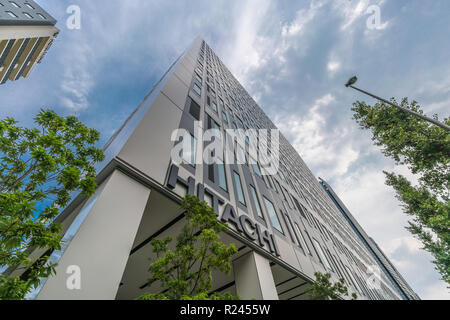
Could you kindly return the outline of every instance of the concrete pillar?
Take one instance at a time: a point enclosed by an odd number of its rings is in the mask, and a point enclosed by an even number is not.
[[[55,276],[48,278],[37,297],[38,300],[55,299],[67,300],[86,299],[98,299],[111,300],[115,298],[136,234],[150,194],[150,190],[119,171],[114,171],[98,190],[99,194],[92,206],[87,208],[89,212],[63,254],[58,263]],[[80,272],[81,289],[69,289],[66,282],[70,282],[78,267]]]
[[[243,299],[270,300],[279,300],[270,265],[270,261],[253,251],[244,255],[233,261],[233,269],[237,294]]]

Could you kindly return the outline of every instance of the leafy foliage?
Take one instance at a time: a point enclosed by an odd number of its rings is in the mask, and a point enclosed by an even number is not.
[[[329,273],[324,274],[317,272],[313,275],[315,275],[315,281],[309,294],[310,300],[340,300],[347,296],[348,296],[348,289],[345,285],[345,281],[342,277],[337,283],[332,284],[330,280],[331,276]],[[352,299],[356,300],[358,296],[354,293],[352,293]]]
[[[227,227],[217,220],[214,210],[203,201],[201,202],[196,196],[187,195],[182,202],[181,208],[185,210],[186,223],[176,239],[176,244],[173,249],[168,249],[173,239],[169,237],[162,240],[154,239],[150,242],[158,258],[150,264],[149,270],[151,277],[148,281],[149,286],[155,283],[160,283],[162,293],[156,294],[145,294],[137,299],[144,300],[225,300],[238,299],[227,293],[223,295],[218,293],[208,294],[212,287],[212,271],[217,270],[229,274],[231,270],[230,258],[238,251],[234,244],[226,245],[218,240],[220,239],[218,233],[226,231]]]
[[[59,208],[66,206],[70,198],[70,193],[75,190],[80,190],[87,196],[91,195],[96,189],[94,163],[103,160],[104,156],[101,150],[97,149],[94,145],[99,140],[99,134],[96,130],[88,128],[72,116],[60,117],[52,110],[41,110],[34,120],[38,128],[32,129],[19,127],[14,119],[8,118],[0,121],[0,267],[17,266],[21,269],[28,269],[21,278],[15,278],[0,274],[0,299],[23,299],[30,289],[37,286],[41,277],[47,277],[54,272],[54,264],[47,264],[48,254],[33,262],[30,256],[31,248],[40,248],[49,251],[59,249],[61,240],[60,225],[53,222],[59,212]]]
[[[376,145],[382,147],[383,153],[388,157],[394,159],[396,163],[406,165],[418,178],[418,183],[414,186],[405,176],[386,172],[386,183],[394,188],[397,198],[401,201],[405,213],[413,217],[407,228],[411,233],[423,243],[425,249],[433,255],[436,267],[446,282],[450,284],[450,203],[449,198],[450,176],[450,133],[444,129],[433,125],[425,121],[384,103],[378,103],[373,106],[358,101],[353,104],[354,118],[362,129],[370,129],[372,133],[372,139]],[[410,103],[406,98],[400,103],[402,107],[421,113],[420,106],[414,101]],[[443,121],[450,125],[450,117]],[[438,120],[437,114],[433,118]]]

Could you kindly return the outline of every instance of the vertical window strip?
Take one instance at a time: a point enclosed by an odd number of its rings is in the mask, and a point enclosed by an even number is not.
[[[273,227],[279,231],[284,234],[278,217],[272,202],[265,197],[264,196],[264,200],[266,208],[269,214],[269,217],[271,221]]]
[[[219,185],[224,191],[228,191],[228,188],[226,178],[225,167],[224,163],[220,160],[219,159],[217,160],[218,172]]]
[[[246,204],[244,195],[241,182],[240,175],[236,172],[234,170],[234,178],[236,189],[237,196],[240,203],[245,206]]]
[[[250,189],[254,204],[256,208],[257,214],[260,218],[264,219],[264,217],[261,208],[259,200],[257,196],[255,188],[251,185],[250,184]]]

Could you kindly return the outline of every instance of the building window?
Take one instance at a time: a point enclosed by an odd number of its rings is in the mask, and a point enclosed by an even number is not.
[[[283,187],[283,196],[286,201],[288,204],[290,209],[293,209],[293,207],[290,201],[289,194],[290,193],[286,190],[287,189]]]
[[[207,126],[208,124],[208,129],[210,129],[214,130],[214,136],[218,138],[221,138],[221,133],[219,124],[208,115],[208,121]]]
[[[311,253],[303,236],[297,223],[295,222],[294,221],[294,226],[296,233],[297,234],[300,245],[308,255],[311,255]]]
[[[216,113],[217,111],[217,106],[215,102],[213,101],[212,100],[211,107]]]
[[[219,185],[223,190],[228,191],[226,176],[224,163],[221,160],[217,159],[218,175],[219,181]]]
[[[195,92],[196,92],[198,96],[201,96],[201,88],[195,83],[193,88]]]
[[[318,240],[313,239],[313,244],[316,251],[319,257],[319,258],[324,266],[329,269],[332,270],[332,269],[329,263],[327,258],[324,253],[321,246],[320,245],[317,241]]]
[[[17,8],[20,8],[20,6],[16,3],[13,1],[8,1],[12,4],[11,5]]]
[[[46,20],[45,16],[39,13],[36,14],[41,18],[41,19]]]
[[[228,124],[228,120],[227,116],[225,112],[222,112],[222,118],[224,122],[224,123]]]
[[[201,108],[200,107],[195,101],[191,100],[189,112],[196,120],[199,120],[200,118],[200,112]]]
[[[285,200],[286,200],[282,190],[282,188],[279,182],[277,181],[279,180],[275,180],[275,182],[277,186],[279,191],[278,192],[282,195]]]
[[[280,176],[282,179],[283,180],[285,181],[286,179],[282,171],[283,170],[279,170],[278,172]]]
[[[344,275],[343,275],[337,262],[335,257],[330,253],[329,253],[331,260],[340,278],[344,278]]]
[[[244,129],[244,126],[242,121],[238,118],[237,117],[238,124],[241,129]]]
[[[354,288],[356,288],[361,294],[361,290],[357,284],[357,283],[351,271],[347,265],[344,265],[347,271],[348,275],[350,279],[353,284]]]
[[[239,174],[234,171],[234,178],[236,190],[237,195],[239,202],[245,206],[246,204],[243,192],[241,181]]]
[[[266,176],[270,186],[272,189],[276,189],[275,188],[273,184],[272,177],[269,175]]]
[[[6,11],[6,13],[10,16],[14,18],[17,18],[17,14],[16,16],[13,12],[10,11]]]
[[[25,12],[23,12],[23,13],[27,18],[32,19],[34,18],[29,14]]]
[[[197,81],[201,84],[202,84],[202,79],[198,73],[196,71],[195,76]]]
[[[298,239],[298,238],[294,229],[291,219],[287,213],[282,213],[283,216],[289,232],[291,236],[293,242],[298,245],[299,244]],[[286,210],[286,205],[285,208]]]
[[[24,4],[30,9],[34,10],[35,9],[31,4],[27,3]]]
[[[274,207],[271,201],[269,201],[265,196],[264,199],[265,205],[269,215],[269,217],[274,228],[281,232],[282,233],[284,233],[281,226],[279,219],[277,215]]]
[[[254,173],[258,175],[258,176],[262,178],[262,176],[259,165],[255,160],[251,160],[253,161],[252,165]]]
[[[213,182],[215,182],[214,171],[214,164],[209,164],[208,167],[208,179]]]
[[[331,263],[330,267],[333,271],[337,270],[331,255],[330,251],[327,249],[326,248],[324,253],[328,259],[328,263],[329,262]]]
[[[256,208],[257,214],[260,218],[264,219],[264,217],[261,208],[259,200],[257,196],[255,188],[251,185],[250,184],[250,189],[254,204]]]
[[[191,135],[189,135],[189,140],[188,145],[189,143],[189,149],[187,150],[182,149],[182,153],[181,156],[184,161],[189,164],[193,166],[195,166],[195,161],[196,143],[196,139]],[[183,144],[185,143],[183,142],[182,142]]]
[[[247,162],[246,155],[243,148],[242,148],[240,144],[237,144],[237,164],[246,164]]]

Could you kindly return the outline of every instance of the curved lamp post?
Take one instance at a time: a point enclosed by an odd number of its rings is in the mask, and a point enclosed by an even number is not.
[[[450,126],[447,125],[436,120],[423,115],[418,113],[402,107],[392,102],[365,91],[354,86],[353,86],[357,81],[358,79],[355,75],[354,77],[350,78],[346,84],[345,86],[348,87],[352,88],[356,90],[372,97],[397,108],[412,115],[422,119],[440,127],[449,131],[450,131]]]

